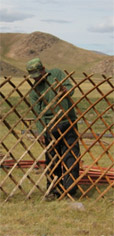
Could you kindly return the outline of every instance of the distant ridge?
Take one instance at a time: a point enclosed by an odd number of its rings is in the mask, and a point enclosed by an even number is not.
[[[19,33],[0,33],[1,42],[0,47],[1,61],[1,75],[4,76],[4,74],[11,74],[15,76],[21,75],[26,73],[26,62],[31,59],[35,57],[40,57],[46,67],[50,68],[54,67],[58,67],[62,69],[66,69],[69,71],[76,71],[78,76],[82,75],[83,70],[87,73],[104,73],[110,76],[112,76],[114,72],[113,69],[113,63],[114,57],[110,56],[97,52],[87,50],[79,48],[50,34],[45,33],[41,32],[34,32],[29,34]]]
[[[103,55],[108,55],[108,54],[98,51],[92,50],[92,52]]]

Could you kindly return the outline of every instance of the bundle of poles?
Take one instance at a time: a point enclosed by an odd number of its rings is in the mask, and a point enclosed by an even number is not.
[[[94,182],[105,172],[107,173],[101,178],[100,179],[97,184],[101,185],[105,184],[109,184],[109,180],[111,183],[114,182],[114,168],[112,168],[106,172],[106,168],[107,169],[106,167],[94,166],[92,168],[91,167],[87,173],[85,173],[85,174],[79,182],[78,184],[91,184],[91,181]],[[22,160],[18,163],[17,168],[30,168],[32,164],[33,166],[34,161],[32,160]],[[13,167],[13,166],[16,162],[13,160],[5,160],[0,167],[3,168],[8,168],[8,169]],[[34,167],[34,169],[40,169],[44,170],[46,168],[46,164],[45,160],[41,160],[37,162],[37,163]],[[90,166],[86,165],[84,165],[80,167],[80,172],[79,170],[80,175],[83,175],[85,170]],[[108,181],[107,179],[108,176]]]

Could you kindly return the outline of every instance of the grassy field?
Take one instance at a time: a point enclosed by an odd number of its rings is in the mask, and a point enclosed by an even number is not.
[[[5,199],[5,195],[1,192],[0,197],[0,236],[71,236],[114,236],[114,193],[112,188],[105,197],[96,202],[97,192],[95,188],[89,193],[89,199],[86,197],[79,201],[80,191],[78,190],[75,198],[75,202],[71,202],[67,197],[60,201],[57,200],[53,201],[42,201],[43,196],[39,190],[34,191],[30,200],[25,200],[25,197],[18,189],[14,195],[7,203],[3,203]],[[5,140],[5,145],[10,148],[16,143],[16,138],[10,133]],[[13,155],[18,159],[20,155],[22,155],[24,151],[22,145],[18,144],[13,151]],[[14,188],[15,184],[8,178],[4,185],[4,189],[9,193]],[[93,127],[96,133],[100,133],[106,127],[99,119],[95,126]],[[36,158],[42,151],[42,148],[36,142],[31,151]],[[104,115],[104,117],[109,125],[113,123],[113,114],[111,110]],[[85,115],[89,122],[93,121],[96,115],[93,109]],[[92,153],[97,157],[102,152],[102,148],[98,145],[92,149]],[[1,124],[0,127],[0,137],[1,139],[7,135],[7,128]],[[12,126],[17,118],[13,112],[13,114],[8,114],[7,120]],[[102,100],[102,103],[98,104],[97,109],[100,114],[107,106],[106,102]],[[27,193],[31,188],[30,181],[27,180],[23,182],[22,186]],[[0,109],[1,115],[5,115],[9,108],[7,104],[4,102]],[[23,173],[17,169],[12,172],[17,181],[23,176]],[[14,105],[18,102],[19,98],[15,92],[10,98],[10,102]],[[83,100],[79,105],[81,112],[85,111],[88,106],[87,101]],[[23,116],[26,111],[26,106],[22,102],[18,108],[19,113]],[[100,164],[104,166],[109,166],[110,161],[105,154]],[[25,129],[21,122],[15,127],[15,131],[21,136],[21,129]],[[92,104],[95,100],[99,96],[97,92],[89,94]],[[28,147],[33,141],[26,136],[22,140]],[[79,121],[79,129],[81,133],[86,127],[85,122]],[[37,180],[39,176],[36,170],[33,170],[30,176],[35,180]],[[10,88],[7,84],[1,91],[6,95],[10,92]],[[80,91],[76,90],[74,96],[75,101],[81,97]],[[24,95],[30,87],[24,84],[21,90]],[[88,153],[84,159],[86,164],[91,163],[91,159]],[[91,85],[87,82],[81,87],[85,92],[88,91],[88,86]],[[19,78],[13,78],[13,82],[18,85],[22,79]],[[1,180],[3,180],[6,174],[1,168],[0,173]],[[45,191],[46,182],[45,177],[41,183],[41,185]],[[102,89],[105,94],[108,90],[109,86],[103,85]],[[83,204],[83,207],[79,209],[75,207],[75,203],[79,203]],[[109,143],[113,141],[108,138],[103,138],[103,142]],[[0,152],[5,153],[3,146],[0,146]],[[113,97],[111,94],[108,101],[113,102]],[[103,191],[106,186],[101,186],[99,190]],[[85,151],[84,148],[81,144],[81,152]],[[27,159],[31,157],[27,154],[24,158]],[[110,154],[114,153],[114,151],[111,147]],[[32,115],[28,113],[28,117]]]
[[[34,236],[86,236],[84,235],[93,236],[114,236],[114,227],[113,222],[114,218],[113,211],[113,205],[112,200],[108,199],[102,200],[93,205],[93,200],[85,200],[81,202],[84,206],[85,210],[83,211],[77,210],[71,206],[71,203],[66,199],[60,202],[56,201],[45,202],[41,202],[38,194],[35,199],[27,201],[26,202],[21,199],[14,200],[14,199],[10,202],[6,203],[5,205],[1,204],[1,236]]]

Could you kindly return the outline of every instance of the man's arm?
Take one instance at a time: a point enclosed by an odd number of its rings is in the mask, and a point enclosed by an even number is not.
[[[30,94],[30,101],[33,106],[34,104],[33,109],[35,110],[35,114],[36,112],[38,116],[41,112],[40,103],[41,102],[37,102],[36,104],[34,103],[38,100],[38,96],[37,95],[33,90]],[[39,134],[43,131],[44,127],[39,119],[36,123],[37,131],[38,129],[38,134]],[[44,124],[45,124],[45,119],[43,116],[41,119]],[[43,141],[43,138],[42,139]]]
[[[68,91],[73,87],[69,79],[68,79],[64,81],[60,87],[60,91],[63,91],[64,94]],[[63,73],[60,69],[59,72],[57,76],[57,78],[60,82],[61,81],[65,78],[66,75],[64,73],[64,71]],[[74,89],[70,94],[70,96],[72,96],[74,92]]]

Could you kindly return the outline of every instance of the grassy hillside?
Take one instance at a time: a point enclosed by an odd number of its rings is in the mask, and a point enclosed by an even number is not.
[[[31,59],[35,57],[40,57],[46,67],[50,68],[54,67],[58,67],[62,69],[66,69],[69,71],[76,70],[77,75],[81,75],[84,70],[87,73],[104,73],[109,76],[113,74],[113,57],[82,49],[75,46],[52,35],[45,33],[35,32],[30,34],[14,33],[1,33],[0,36],[1,40],[0,47],[1,59],[3,62],[16,68],[16,72],[12,71],[9,67],[6,73],[7,64],[5,64],[5,70],[2,62],[2,67],[1,74],[4,75],[4,73],[18,75],[20,74],[20,69],[24,73],[26,73],[26,62]]]

